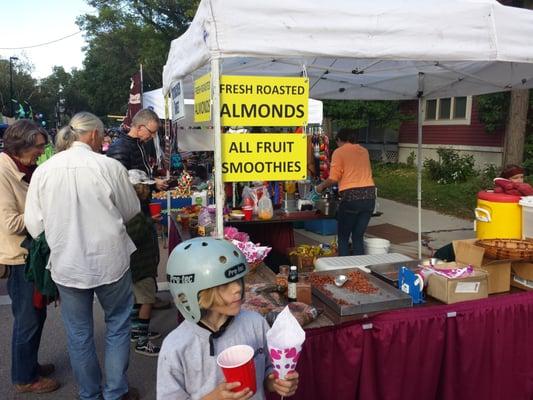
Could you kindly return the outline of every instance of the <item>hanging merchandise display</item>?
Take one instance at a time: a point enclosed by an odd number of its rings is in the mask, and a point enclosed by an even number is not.
[[[183,171],[179,178],[176,190],[178,197],[190,197],[191,195],[191,189],[192,177],[187,171]]]
[[[313,127],[309,129],[312,135],[313,153],[316,177],[324,180],[328,178],[330,169],[329,148],[329,138],[323,131],[322,127]]]

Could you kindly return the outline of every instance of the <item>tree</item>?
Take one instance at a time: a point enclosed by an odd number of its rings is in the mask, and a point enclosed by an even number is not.
[[[25,101],[31,103],[38,94],[37,81],[32,78],[31,74],[33,67],[27,58],[20,56],[18,61],[12,61],[13,94],[13,99],[14,99],[24,104]],[[3,115],[10,115],[11,100],[10,97],[10,65],[9,58],[5,59],[0,59],[0,110]]]
[[[529,90],[525,89],[521,89],[517,90],[512,90],[510,98],[509,111],[506,125],[503,156],[503,165],[514,164],[520,164],[523,162],[525,138],[526,132],[527,118],[529,107]]]
[[[414,117],[400,112],[398,101],[370,101],[348,100],[324,100],[324,113],[326,117],[331,119],[337,127],[341,128],[343,127],[356,129],[368,127],[371,122],[376,126],[389,128],[398,129],[402,121],[409,120]]]
[[[523,161],[527,120],[529,108],[529,90],[525,89],[511,90],[508,116],[506,125],[504,145],[503,156],[503,165],[512,164],[521,164]],[[524,8],[533,9],[533,0],[521,0],[519,1],[514,1],[512,5],[521,6]]]
[[[40,89],[41,96],[39,106],[39,110],[44,113],[49,123],[55,125],[57,124],[62,125],[70,117],[80,111],[89,109],[85,93],[81,90],[80,83],[79,71],[75,69],[70,73],[66,72],[63,67],[55,66],[51,75],[40,81]]]
[[[171,40],[182,34],[189,26],[199,1],[171,0],[162,1],[158,0],[114,0],[110,1],[96,0],[88,0],[88,4],[96,8],[98,15],[86,15],[79,17],[78,24],[85,32],[88,43],[84,67],[79,76],[81,88],[86,95],[90,109],[96,114],[102,117],[108,114],[124,114],[127,106],[127,98],[131,76],[143,65],[144,90],[156,89],[162,85],[162,70],[165,63]]]

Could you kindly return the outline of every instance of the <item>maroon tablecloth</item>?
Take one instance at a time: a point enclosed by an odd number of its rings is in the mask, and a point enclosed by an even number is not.
[[[466,400],[478,399],[491,400],[533,400],[533,291],[492,297],[483,300],[424,308],[406,309],[383,313],[363,322],[350,322],[339,326],[307,330],[307,337],[297,369],[300,374],[300,385],[294,399],[370,400],[374,399],[401,400],[409,399]],[[268,399],[277,400],[280,396],[270,395]]]

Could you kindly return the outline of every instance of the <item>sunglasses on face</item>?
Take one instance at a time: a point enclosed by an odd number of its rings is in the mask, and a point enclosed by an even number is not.
[[[149,129],[146,125],[141,125],[141,127],[143,127],[152,135],[153,135],[157,134],[157,130],[153,131]]]

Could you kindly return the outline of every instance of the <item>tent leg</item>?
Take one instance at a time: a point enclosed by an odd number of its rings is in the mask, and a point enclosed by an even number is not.
[[[216,238],[223,239],[223,218],[224,196],[224,191],[222,179],[221,154],[222,147],[221,140],[220,102],[220,58],[213,58],[211,61],[211,80],[212,86],[211,90],[212,96],[212,117],[214,133],[214,170],[216,217]]]
[[[421,95],[418,99],[418,129],[417,152],[417,197],[418,219],[418,256],[420,260],[422,257],[422,110],[424,99]]]

